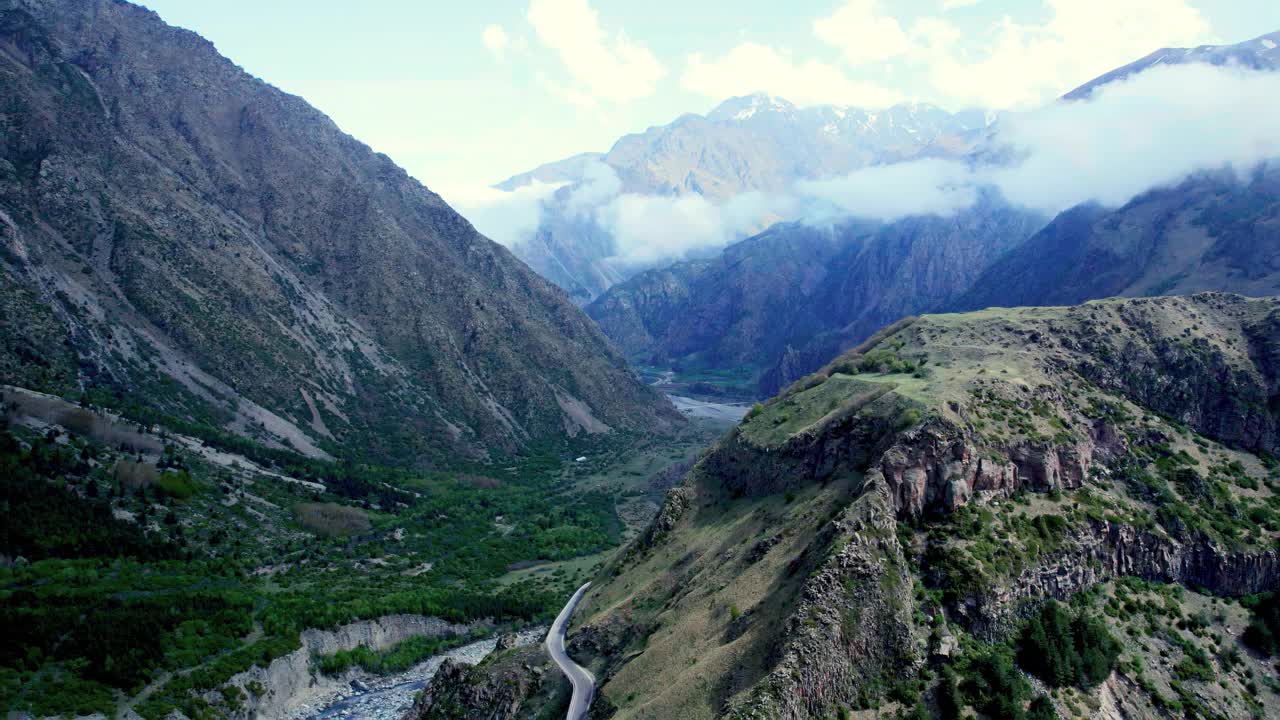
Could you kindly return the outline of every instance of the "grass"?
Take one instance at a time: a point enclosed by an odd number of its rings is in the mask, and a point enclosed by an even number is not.
[[[781,445],[789,439],[813,427],[825,418],[856,412],[899,386],[895,382],[871,382],[861,377],[856,378],[845,375],[834,375],[814,387],[765,405],[739,428],[743,436],[756,445],[766,447]]]

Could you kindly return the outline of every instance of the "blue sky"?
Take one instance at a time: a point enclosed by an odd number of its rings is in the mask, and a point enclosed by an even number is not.
[[[618,136],[668,122],[683,112],[705,112],[728,96],[765,91],[802,104],[831,103],[874,107],[909,100],[932,102],[954,110],[966,107],[1023,108],[1035,106],[1109,69],[1167,45],[1237,42],[1280,29],[1280,4],[1271,0],[778,0],[494,0],[470,3],[375,0],[357,4],[327,0],[142,0],[169,22],[199,32],[249,72],[311,101],[353,135],[390,156],[421,180],[450,199],[545,162],[583,151],[606,151]]]

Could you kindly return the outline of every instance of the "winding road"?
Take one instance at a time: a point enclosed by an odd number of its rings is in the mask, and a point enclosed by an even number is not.
[[[546,648],[551,657],[572,684],[572,696],[565,720],[582,720],[586,715],[592,701],[595,689],[595,679],[591,672],[575,663],[567,654],[565,648],[565,637],[566,627],[575,609],[591,583],[588,582],[580,587],[570,599],[552,624],[545,641]]]

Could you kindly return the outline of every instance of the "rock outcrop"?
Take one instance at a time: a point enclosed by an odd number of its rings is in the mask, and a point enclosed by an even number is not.
[[[448,622],[434,617],[414,615],[395,615],[350,624],[331,630],[308,629],[301,634],[301,647],[293,652],[275,659],[265,667],[256,666],[231,678],[227,684],[241,689],[246,702],[238,712],[242,718],[279,718],[307,697],[308,691],[323,685],[341,685],[341,680],[320,676],[312,663],[314,657],[364,647],[377,651],[385,650],[413,637],[439,637],[465,634],[484,625],[480,623],[461,624]]]
[[[1266,400],[1275,393],[1280,301],[1205,293],[1191,297],[1096,302],[1081,306],[924,317],[896,325],[756,409],[693,467],[647,530],[604,569],[582,604],[575,656],[597,674],[608,713],[627,718],[698,712],[719,717],[811,719],[882,705],[890,687],[900,702],[928,682],[921,667],[951,663],[985,643],[1008,640],[1047,599],[1068,600],[1106,584],[1133,578],[1231,598],[1280,589],[1279,525],[1269,519],[1275,484],[1257,453],[1267,452],[1280,408]],[[1135,707],[1161,707],[1161,698],[1145,694]],[[523,708],[548,708],[545,700],[529,694]]]

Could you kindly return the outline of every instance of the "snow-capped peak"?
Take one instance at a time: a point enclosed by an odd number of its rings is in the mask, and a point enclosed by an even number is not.
[[[721,121],[744,121],[764,112],[792,112],[796,109],[794,105],[785,99],[764,93],[757,93],[751,95],[732,98],[727,100],[707,115],[709,119]]]

